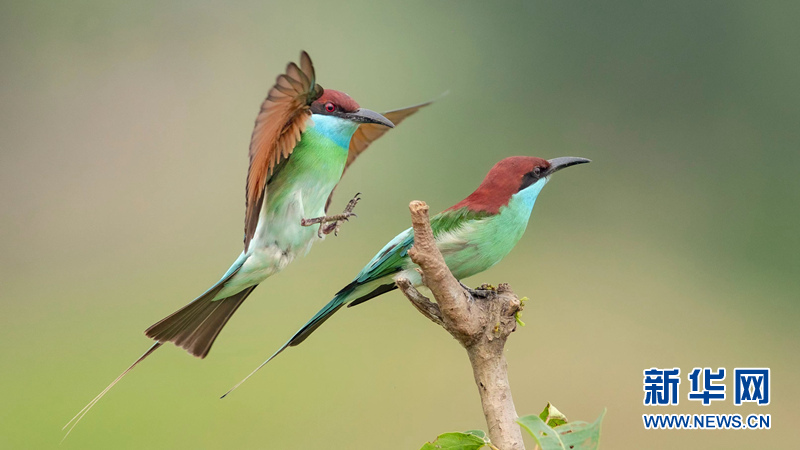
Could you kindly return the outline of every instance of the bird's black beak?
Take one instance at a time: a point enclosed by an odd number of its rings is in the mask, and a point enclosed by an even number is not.
[[[591,160],[585,158],[575,157],[558,157],[547,161],[550,163],[550,167],[547,171],[546,176],[549,176],[558,171],[567,167],[575,165],[587,163],[591,162]]]
[[[390,128],[394,128],[395,126],[392,122],[382,115],[376,112],[364,108],[360,108],[354,112],[344,114],[344,117],[352,121],[360,123],[373,123],[383,125]]]

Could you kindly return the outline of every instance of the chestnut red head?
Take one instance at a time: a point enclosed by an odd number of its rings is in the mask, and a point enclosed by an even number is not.
[[[379,113],[360,107],[357,102],[344,92],[329,89],[325,89],[320,97],[312,103],[310,108],[312,113],[316,114],[333,116],[338,117],[359,123],[374,123],[393,128],[394,124]]]
[[[343,92],[330,89],[325,89],[322,95],[312,103],[311,108],[313,112],[318,114],[339,112],[352,113],[356,111],[360,108],[359,104],[347,94]]]
[[[564,157],[547,160],[535,157],[520,156],[506,158],[495,164],[486,176],[480,186],[469,196],[449,209],[453,210],[466,207],[474,211],[482,211],[494,214],[499,212],[500,207],[507,205],[513,195],[560,170],[573,165],[591,162],[587,159],[575,157]]]

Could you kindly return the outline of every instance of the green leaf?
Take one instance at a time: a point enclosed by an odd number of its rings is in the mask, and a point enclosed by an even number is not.
[[[594,450],[598,449],[602,419],[605,414],[605,409],[593,424],[580,421],[551,426],[542,418],[543,414],[550,424],[566,418],[549,403],[540,416],[531,415],[520,418],[516,421],[532,435],[542,450]]]
[[[486,433],[482,430],[468,430],[463,433],[474,435],[484,440],[485,441],[487,440],[486,435]]]
[[[568,422],[567,417],[552,405],[549,401],[541,414],[540,412],[539,418],[550,427],[553,428],[564,424]]]
[[[559,435],[551,428],[546,425],[542,419],[534,415],[529,415],[516,420],[536,441],[542,450],[567,450]]]
[[[479,430],[471,430],[463,433],[459,432],[444,433],[438,436],[436,440],[432,442],[428,442],[423,445],[420,450],[477,450],[483,447],[487,444],[484,431]]]

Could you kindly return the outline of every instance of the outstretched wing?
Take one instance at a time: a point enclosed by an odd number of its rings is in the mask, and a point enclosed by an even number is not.
[[[360,125],[352,137],[350,143],[348,156],[343,174],[357,157],[367,149],[371,143],[385,134],[391,128],[378,124],[366,123]],[[431,101],[417,105],[384,113],[382,114],[396,126],[423,107],[430,105],[434,101]],[[327,211],[335,191],[335,186],[327,201],[325,210]]]
[[[287,159],[301,138],[301,133],[305,131],[306,122],[311,117],[310,104],[322,95],[324,89],[316,84],[314,68],[309,56],[304,50],[301,54],[299,67],[293,62],[288,64],[284,74],[279,75],[274,85],[269,92],[256,119],[249,152],[250,161],[246,189],[246,204],[244,245],[246,252],[255,232],[261,207],[267,195],[266,183],[278,164]]]
[[[352,137],[350,143],[348,157],[345,168],[345,171],[360,154],[364,152],[372,142],[384,135],[390,128],[380,124],[368,123],[360,125]],[[388,119],[396,126],[423,107],[430,105],[432,101],[418,105],[382,113]]]

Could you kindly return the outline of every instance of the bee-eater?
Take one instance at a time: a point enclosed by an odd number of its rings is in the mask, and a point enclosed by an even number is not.
[[[477,189],[465,199],[431,218],[430,223],[438,247],[455,278],[460,280],[482,272],[498,263],[513,249],[524,233],[538,195],[554,173],[564,168],[591,161],[585,158],[562,157],[549,160],[533,157],[517,156],[503,159],[492,168]],[[414,240],[413,228],[409,228],[398,235],[382,248],[349,284],[342,289],[275,353],[227,393],[223,398],[289,346],[299,345],[325,321],[344,305],[355,306],[397,288],[395,280],[402,276],[418,287],[421,283],[421,277],[407,253]]]
[[[360,107],[356,101],[343,92],[323,88],[316,83],[314,67],[307,53],[302,51],[299,66],[290,62],[268,93],[256,118],[249,151],[250,163],[246,185],[246,207],[243,251],[219,281],[192,302],[148,328],[144,333],[157,342],[72,419],[73,427],[103,395],[134,367],[166,342],[172,342],[197,357],[204,359],[221,330],[237,309],[259,283],[282,270],[298,256],[306,254],[314,242],[331,232],[336,233],[341,222],[354,215],[352,210],[358,200],[358,195],[349,203],[343,214],[326,216],[334,190],[345,170],[373,141],[430,102],[382,114]]]

